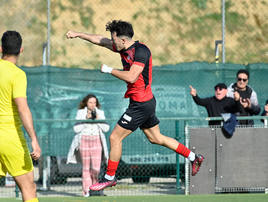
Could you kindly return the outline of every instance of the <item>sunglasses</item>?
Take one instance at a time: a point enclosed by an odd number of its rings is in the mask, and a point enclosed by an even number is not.
[[[241,81],[245,82],[249,79],[238,78],[236,79],[239,81]]]

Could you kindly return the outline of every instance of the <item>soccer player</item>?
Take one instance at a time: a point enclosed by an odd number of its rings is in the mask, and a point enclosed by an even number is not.
[[[22,195],[23,201],[28,202],[38,202],[36,194],[36,186],[34,182],[33,167],[32,159],[37,160],[41,156],[41,151],[35,132],[33,125],[32,115],[27,103],[26,91],[27,85],[27,80],[25,72],[24,72],[16,66],[16,63],[22,50],[22,39],[19,33],[15,31],[6,31],[1,38],[1,45],[0,50],[2,53],[2,59],[0,59],[0,136],[0,177],[5,176],[7,172],[14,178],[21,191]],[[31,145],[33,150],[30,154],[27,145],[21,126],[23,125],[28,134],[31,139]]]
[[[79,38],[90,42],[97,45],[105,47],[120,54],[123,66],[123,71],[121,70],[115,69],[104,64],[101,67],[101,72],[111,74],[115,77],[126,82],[127,84],[127,90],[124,97],[130,99],[129,107],[119,120],[113,130],[110,136],[110,152],[107,170],[104,179],[90,187],[91,190],[101,190],[107,187],[115,186],[117,182],[115,175],[121,157],[122,149],[122,140],[125,138],[139,127],[144,133],[149,141],[153,144],[158,144],[166,147],[189,159],[192,163],[192,175],[195,175],[198,171],[204,158],[202,155],[197,155],[195,154],[182,144],[171,138],[160,133],[159,125],[159,121],[155,114],[156,102],[151,89],[152,77],[152,57],[149,48],[145,45],[132,39],[134,32],[131,24],[127,22],[119,20],[114,20],[106,24],[106,30],[111,32],[111,39],[105,37],[101,35],[81,33],[82,32],[68,31],[66,35],[68,39]]]

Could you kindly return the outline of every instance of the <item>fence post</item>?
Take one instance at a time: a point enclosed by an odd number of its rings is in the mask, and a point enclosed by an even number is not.
[[[190,180],[189,175],[190,175],[189,171],[190,173],[190,167],[189,169],[190,163],[189,161],[186,157],[185,159],[185,195],[189,195],[190,191]],[[185,146],[189,148],[190,142],[189,131],[188,124],[186,121],[185,128]]]
[[[50,0],[47,0],[47,65],[50,65],[50,33],[51,35],[50,31],[51,32],[50,16],[50,8],[51,4]]]
[[[222,0],[222,63],[225,63],[225,0]]]
[[[219,44],[222,44],[222,40],[216,40],[215,43],[215,63],[219,63]]]
[[[45,66],[47,65],[47,48],[48,44],[46,43],[43,44],[42,60],[42,65]]]

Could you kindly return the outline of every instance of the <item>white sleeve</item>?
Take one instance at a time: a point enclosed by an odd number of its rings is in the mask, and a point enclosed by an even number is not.
[[[234,97],[234,89],[232,87],[232,83],[227,89],[227,97],[235,98]]]
[[[256,92],[254,91],[252,91],[252,94],[250,98],[251,103],[256,106],[258,105],[258,101]]]
[[[76,123],[74,127],[73,128],[74,132],[77,133],[81,132],[85,127],[85,124],[83,123]],[[85,120],[86,118],[86,114],[85,116],[84,110],[78,110],[76,116],[76,118],[74,119],[81,120]]]
[[[98,123],[98,125],[103,132],[108,132],[110,128],[110,126],[108,124],[104,123]],[[96,108],[96,111],[98,116],[98,120],[105,120],[105,116],[104,111]]]
[[[78,109],[75,119],[80,120],[86,120],[86,116],[85,109],[80,109],[79,111]]]
[[[110,128],[110,126],[106,123],[99,123],[98,125],[103,132],[108,132]]]
[[[97,108],[96,107],[96,111],[98,118],[98,120],[105,120],[105,118],[104,111]]]

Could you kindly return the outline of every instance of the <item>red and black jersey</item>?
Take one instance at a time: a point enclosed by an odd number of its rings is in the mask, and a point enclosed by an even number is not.
[[[135,83],[131,83],[127,82],[127,90],[125,94],[125,98],[129,98],[135,101],[140,102],[144,102],[149,100],[153,98],[152,89],[151,91],[152,73],[152,58],[151,53],[148,47],[140,42],[136,41],[134,44],[127,49],[119,52],[121,57],[121,59],[123,66],[123,70],[125,71],[129,71],[131,66],[134,64],[144,67],[142,72]]]

